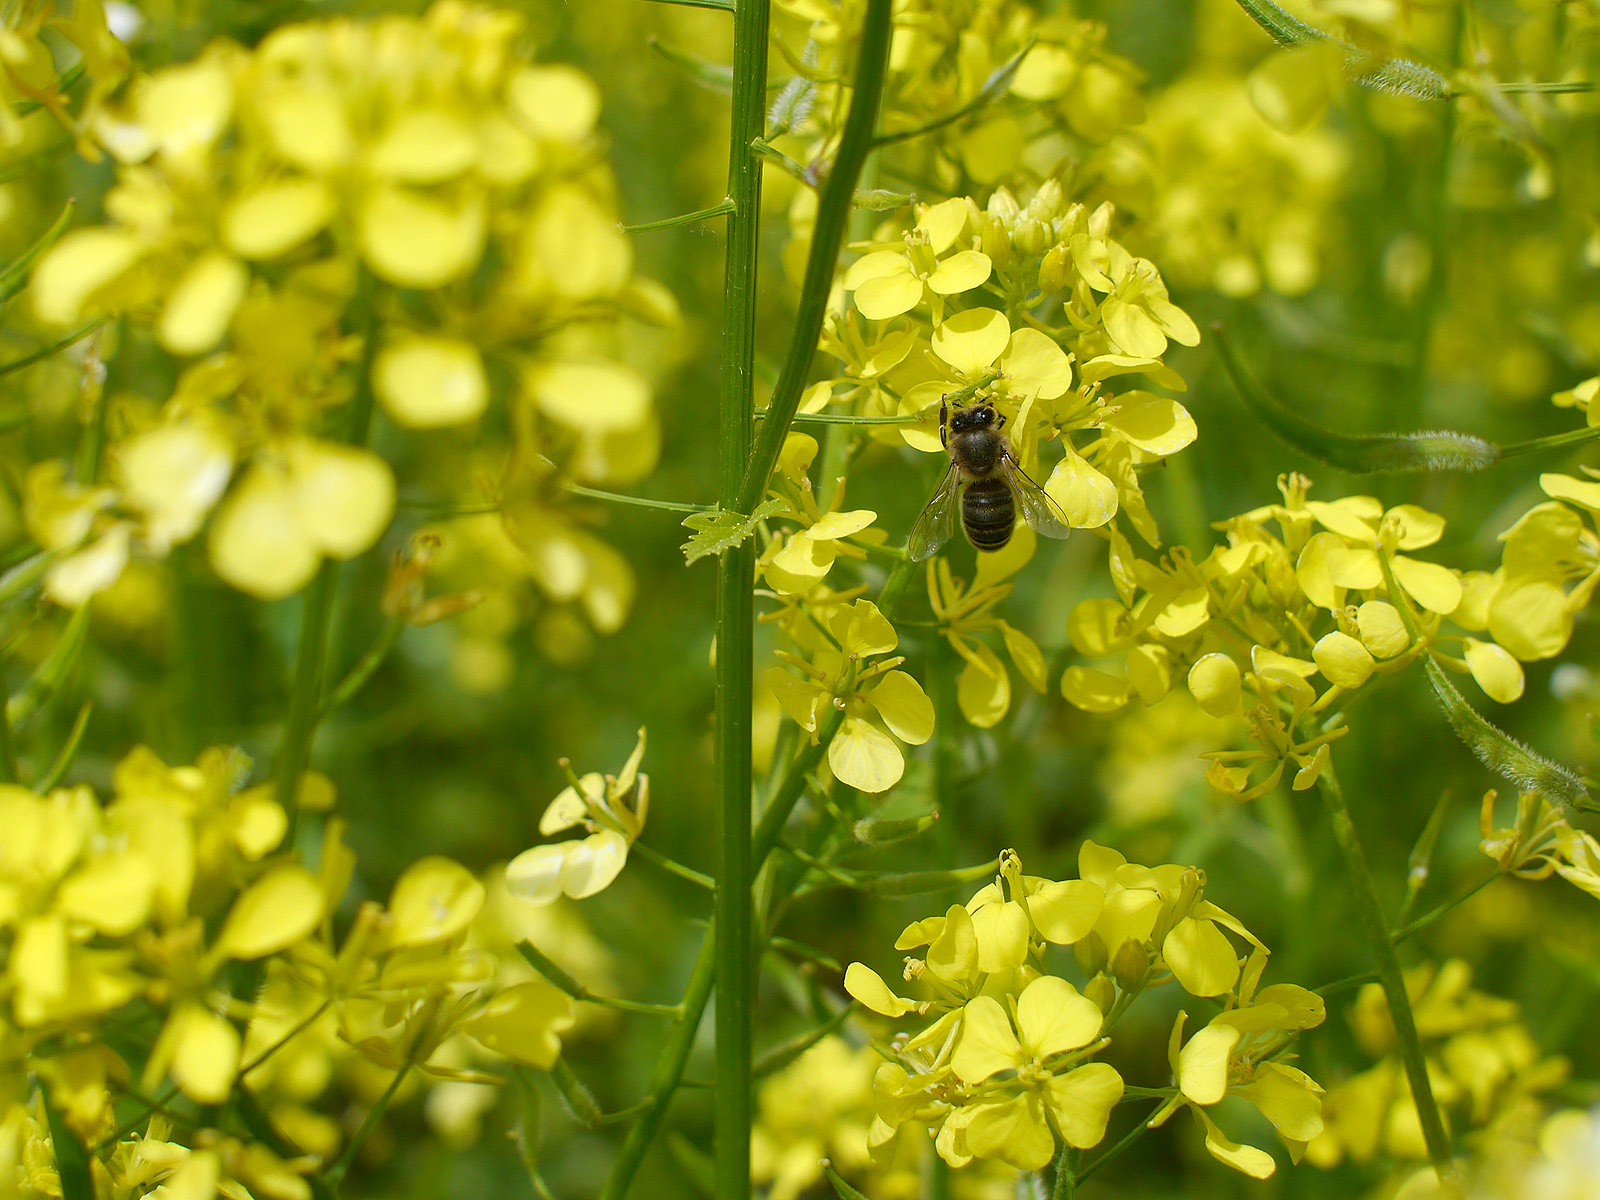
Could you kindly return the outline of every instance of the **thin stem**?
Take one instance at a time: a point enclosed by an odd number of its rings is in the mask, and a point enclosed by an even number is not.
[[[714,506],[645,498],[595,489],[569,482],[562,485],[563,490],[572,495],[636,507],[683,513],[693,513],[709,511]]]
[[[874,417],[821,412],[812,414],[796,413],[791,419],[791,424],[807,424],[860,426],[888,425],[899,426],[924,423],[925,418],[918,414]],[[756,410],[756,418],[765,420],[770,412],[770,407]]]
[[[1392,941],[1398,945],[1476,895],[1500,877],[1500,872],[1496,869],[1467,891],[1453,899],[1443,902],[1423,915],[1395,929],[1390,936]]]
[[[1453,1171],[1449,1139],[1428,1078],[1424,1054],[1405,987],[1404,979],[1366,858],[1331,762],[1319,778],[1319,787],[1345,866],[1396,1032],[1398,1050],[1404,1064],[1429,1157],[1440,1180],[1450,1179]]]
[[[44,775],[33,784],[33,790],[39,794],[44,794],[58,785],[72,765],[86,730],[93,707],[93,700],[88,700],[83,703],[57,757]]]
[[[651,0],[651,2],[669,4],[687,7],[703,8],[724,11],[731,13],[735,11],[735,6],[732,0]]]
[[[1075,1188],[1075,1182],[1070,1160],[1071,1150],[1065,1140],[1059,1140],[1057,1151],[1053,1166],[1052,1200],[1072,1200]]]
[[[296,665],[287,714],[274,763],[274,793],[277,803],[291,815],[286,844],[293,844],[299,813],[297,798],[300,781],[309,764],[313,738],[322,713],[321,702],[338,569],[331,558],[323,563],[303,596]],[[358,287],[354,317],[363,339],[362,352],[344,440],[357,445],[368,440],[373,405],[371,366],[377,350],[375,283],[369,274],[363,271]]]
[[[714,891],[717,883],[712,877],[685,865],[640,842],[635,842],[631,847],[631,852],[675,875],[705,889]]]
[[[395,1072],[394,1077],[367,1114],[346,1148],[324,1174],[328,1183],[336,1188],[346,1174],[389,1107],[410,1070],[410,1063]]]
[[[821,190],[806,271],[796,312],[788,353],[772,391],[768,413],[741,484],[736,511],[749,513],[760,501],[802,395],[818,341],[860,172],[872,147],[885,74],[891,30],[891,0],[868,0],[861,34],[857,72],[850,106],[841,135],[838,152]]]
[[[1499,447],[1498,459],[1504,459],[1585,442],[1600,436],[1600,427],[1592,426],[1510,444]]]
[[[754,872],[751,840],[754,544],[747,540],[718,558],[716,585],[715,745],[717,890],[714,897],[715,1051],[713,1114],[715,1195],[720,1200],[747,1200],[750,1190],[750,1137],[754,1111],[751,1075],[755,994],[752,891]],[[755,374],[754,370],[762,162],[750,149],[764,131],[770,0],[744,0],[735,11],[728,195],[734,207],[728,217],[720,369],[718,472],[720,505],[732,511],[752,511],[738,508],[740,484],[752,443]]]
[[[1155,1107],[1112,1147],[1098,1156],[1095,1160],[1080,1169],[1076,1175],[1076,1182],[1081,1183],[1086,1181],[1107,1164],[1125,1151],[1144,1134],[1148,1131],[1148,1119],[1160,1106],[1159,1102]]]
[[[372,645],[350,670],[335,688],[324,697],[317,710],[319,719],[348,702],[367,682],[396,646],[408,624],[402,617],[391,617]]]
[[[84,325],[64,336],[23,356],[0,365],[0,376],[20,370],[39,362],[68,347],[97,330],[107,323],[108,318],[99,318]]]
[[[641,233],[691,224],[733,213],[734,203],[731,198],[726,198],[717,204],[701,210],[648,222],[622,226],[624,233]]]

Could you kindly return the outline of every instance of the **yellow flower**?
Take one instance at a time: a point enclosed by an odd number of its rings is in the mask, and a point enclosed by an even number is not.
[[[590,832],[584,838],[533,847],[514,858],[506,867],[505,880],[510,895],[532,904],[547,904],[563,894],[578,900],[607,888],[624,867],[629,849],[642,832],[648,811],[649,776],[638,771],[645,749],[645,732],[641,727],[635,748],[617,777],[592,772],[575,779],[550,803],[540,821],[540,833],[547,836],[581,825]]]
[[[989,278],[992,268],[988,256],[960,243],[968,221],[967,201],[958,197],[932,206],[922,206],[914,229],[904,235],[904,246],[893,250],[875,250],[854,263],[843,278],[844,289],[854,292],[855,307],[870,320],[883,320],[903,314],[926,300],[938,312],[942,310],[943,298],[976,289]]]

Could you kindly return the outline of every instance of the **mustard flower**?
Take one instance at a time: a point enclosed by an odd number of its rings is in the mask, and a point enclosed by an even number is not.
[[[934,616],[944,637],[965,663],[957,683],[957,703],[970,724],[987,729],[998,723],[1010,708],[1011,690],[1009,674],[996,652],[976,635],[991,631],[998,632],[1013,665],[1032,688],[1041,693],[1046,689],[1046,669],[1042,653],[1032,638],[992,612],[1011,591],[1011,585],[1003,581],[1026,565],[1037,541],[1033,531],[1021,526],[1006,547],[995,553],[980,553],[971,589],[952,575],[946,558],[931,560],[928,565],[928,593]]]
[[[838,607],[823,626],[807,621],[799,636],[815,640],[810,660],[779,651],[784,661],[804,673],[798,677],[780,667],[769,668],[764,678],[786,713],[814,738],[829,705],[844,710],[843,722],[827,748],[828,765],[839,782],[866,792],[882,792],[893,786],[904,772],[904,756],[897,743],[921,745],[933,734],[934,706],[912,675],[895,669],[904,657],[884,658],[898,646],[898,633],[872,602],[860,598],[848,607]]]
[[[587,898],[608,887],[624,867],[629,849],[642,832],[648,811],[649,776],[639,771],[645,748],[645,732],[641,727],[636,747],[616,777],[592,772],[576,778],[551,801],[540,821],[540,833],[547,836],[580,826],[590,831],[584,838],[536,846],[513,858],[505,870],[506,887],[512,896],[531,904],[547,904],[564,894],[575,899]]]
[[[926,301],[940,312],[945,297],[968,292],[984,284],[993,270],[988,256],[961,242],[969,220],[966,202],[957,198],[919,209],[917,222],[898,249],[875,249],[854,263],[845,274],[843,286],[854,293],[855,308],[871,321],[897,317]]]

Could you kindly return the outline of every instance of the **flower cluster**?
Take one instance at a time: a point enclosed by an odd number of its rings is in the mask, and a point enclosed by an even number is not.
[[[1071,703],[1090,712],[1115,712],[1135,698],[1153,705],[1183,678],[1199,704],[1215,718],[1244,717],[1254,749],[1216,753],[1209,777],[1218,788],[1243,800],[1272,789],[1292,765],[1296,790],[1312,787],[1327,761],[1327,748],[1343,731],[1322,725],[1343,697],[1428,655],[1449,669],[1470,673],[1487,695],[1504,704],[1520,697],[1524,684],[1521,662],[1555,655],[1570,637],[1572,617],[1595,587],[1594,535],[1568,506],[1555,502],[1534,509],[1506,533],[1502,567],[1495,573],[1456,570],[1415,555],[1442,538],[1444,518],[1409,504],[1387,509],[1372,497],[1354,496],[1326,503],[1308,499],[1309,480],[1288,475],[1279,481],[1284,500],[1220,523],[1229,541],[1197,562],[1180,546],[1156,565],[1135,557],[1128,543],[1113,531],[1110,563],[1119,596],[1087,600],[1074,609],[1067,628],[1076,651],[1088,658],[1124,657],[1120,672],[1078,665],[1067,668],[1061,688]],[[1545,475],[1546,491],[1593,502],[1583,481]]]
[[[220,40],[193,61],[136,77],[119,101],[92,114],[88,129],[117,163],[117,182],[105,199],[106,222],[72,230],[38,260],[30,286],[36,315],[55,326],[120,313],[131,336],[148,336],[175,361],[176,384],[163,400],[109,394],[105,480],[69,475],[64,462],[42,461],[28,473],[24,509],[33,538],[56,557],[46,588],[60,603],[76,605],[117,578],[133,547],[158,557],[207,528],[211,564],[226,582],[263,599],[297,592],[325,558],[345,559],[369,549],[388,527],[397,498],[391,465],[361,445],[373,400],[398,427],[425,431],[474,423],[503,395],[511,448],[486,458],[508,477],[498,496],[524,575],[560,602],[584,595],[590,574],[616,572],[604,544],[545,511],[549,497],[528,482],[560,469],[589,482],[637,477],[656,457],[650,387],[642,373],[621,360],[625,318],[672,319],[671,305],[652,284],[634,279],[630,246],[615,222],[612,179],[596,162],[598,91],[577,69],[519,59],[520,17],[460,0],[442,0],[422,16],[284,25],[251,50]],[[420,472],[443,479],[452,502],[477,483],[437,435],[414,453]],[[621,618],[607,610],[595,622],[610,630]]]
[[[8,982],[4,1018],[11,1071],[38,1074],[71,1133],[104,1153],[103,1167],[126,1185],[227,1178],[265,1195],[300,1200],[312,1194],[304,1176],[339,1150],[339,1123],[316,1111],[335,1063],[347,1074],[392,1080],[414,1068],[431,1078],[496,1082],[499,1074],[456,1066],[442,1047],[465,1039],[481,1063],[551,1066],[574,1019],[572,999],[528,970],[503,978],[493,957],[467,943],[469,930],[485,905],[485,886],[457,863],[434,856],[417,861],[397,881],[386,905],[366,900],[341,939],[334,938],[331,915],[344,896],[355,862],[340,840],[341,821],[330,820],[316,873],[282,852],[289,821],[269,784],[243,788],[252,764],[235,750],[207,750],[194,766],[169,767],[142,747],[115,766],[112,797],[103,806],[88,787],[60,788],[42,797],[15,785],[0,785],[6,840],[0,851],[0,932]],[[281,1135],[305,1154],[287,1160],[265,1147],[198,1126],[181,1146],[170,1141],[170,1123],[158,1114],[143,1135],[119,1141],[115,1102],[130,1090],[180,1095],[200,1106],[224,1105],[242,1087],[252,1092]],[[0,1117],[7,1145],[30,1145],[40,1137],[36,1112],[13,1099]],[[137,1053],[138,1038],[78,1044],[75,1031],[101,1029],[112,1019],[151,1029]],[[300,786],[301,808],[328,808],[334,791],[326,779],[312,774]],[[262,983],[249,1001],[231,995],[231,979],[245,969]],[[10,1095],[26,1095],[20,1073]]]
[[[1567,815],[1535,792],[1522,792],[1517,798],[1514,823],[1508,828],[1495,827],[1495,791],[1484,795],[1480,812],[1480,851],[1495,861],[1501,871],[1526,879],[1545,879],[1554,873],[1595,898],[1600,898],[1600,843],[1594,835],[1573,826]]]
[[[959,1168],[974,1159],[997,1159],[1033,1171],[1051,1161],[1058,1137],[1080,1150],[1098,1145],[1125,1086],[1119,1071],[1093,1059],[1107,1046],[1116,1023],[1145,990],[1172,981],[1194,997],[1222,999],[1227,1010],[1184,1044],[1182,1015],[1172,1034],[1174,1084],[1153,1120],[1163,1121],[1181,1104],[1193,1105],[1206,1127],[1208,1148],[1219,1160],[1257,1177],[1272,1173],[1272,1156],[1226,1139],[1205,1110],[1231,1094],[1255,1103],[1293,1148],[1321,1133],[1318,1085],[1282,1060],[1298,1032],[1322,1022],[1321,999],[1292,984],[1258,990],[1267,951],[1237,920],[1204,897],[1204,875],[1193,867],[1134,865],[1114,851],[1087,841],[1080,852],[1078,880],[1056,881],[1025,875],[1014,852],[1002,854],[998,877],[963,904],[907,927],[895,947],[927,950],[906,960],[905,976],[927,999],[903,999],[871,968],[855,962],[846,974],[846,990],[866,1008],[896,1021],[915,1013],[931,1022],[894,1040],[891,1057],[876,1071],[871,1145],[885,1146],[907,1122],[929,1129],[941,1158]],[[1088,979],[1081,989],[1048,971],[1047,946],[1069,946]],[[1244,967],[1229,933],[1253,946]]]

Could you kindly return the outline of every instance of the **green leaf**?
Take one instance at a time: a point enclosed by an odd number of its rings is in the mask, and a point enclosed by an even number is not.
[[[1434,693],[1453,729],[1484,765],[1525,791],[1535,792],[1559,808],[1600,813],[1600,804],[1577,774],[1567,767],[1544,758],[1493,725],[1469,705],[1436,662],[1429,657],[1425,665]]]
[[[864,1194],[844,1180],[837,1172],[829,1161],[823,1160],[823,1168],[826,1176],[840,1200],[870,1200]]]
[[[1455,92],[1449,80],[1425,65],[1403,58],[1383,58],[1363,50],[1293,16],[1270,0],[1238,0],[1240,7],[1281,47],[1292,48],[1326,41],[1340,48],[1344,56],[1344,73],[1351,81],[1370,89],[1417,99],[1433,100],[1450,98]]]
[[[39,1093],[46,1115],[59,1178],[62,1200],[95,1200],[95,1196],[88,1153],[83,1143],[67,1125],[44,1087],[40,1086]]]
[[[36,258],[57,241],[66,232],[75,208],[74,202],[69,200],[59,216],[41,236],[15,260],[0,271],[0,303],[7,301],[26,284],[29,269]]]
[[[1285,442],[1311,456],[1353,474],[1473,471],[1483,470],[1503,458],[1502,449],[1494,443],[1470,434],[1453,431],[1434,431],[1399,434],[1351,435],[1328,429],[1297,414],[1268,392],[1249,371],[1221,326],[1212,329],[1225,368],[1245,406]]]
[[[718,556],[738,546],[750,537],[759,523],[785,508],[784,500],[772,497],[761,504],[748,516],[719,507],[707,512],[692,514],[684,519],[682,526],[695,531],[682,548],[687,562],[691,564],[704,557]]]

